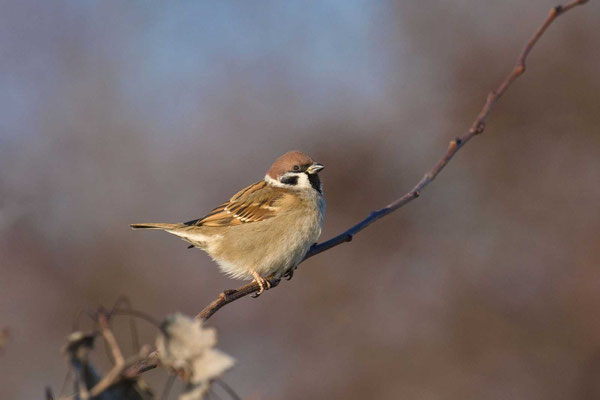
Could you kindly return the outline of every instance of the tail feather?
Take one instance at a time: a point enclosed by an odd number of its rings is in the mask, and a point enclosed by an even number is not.
[[[187,248],[196,247],[204,249],[207,237],[200,232],[198,232],[199,227],[190,226],[180,223],[171,224],[169,223],[140,223],[136,224],[131,224],[130,227],[134,229],[142,229],[163,230],[169,233],[173,234],[192,244]]]
[[[159,223],[141,223],[137,224],[131,224],[130,227],[134,229],[153,229],[168,230],[176,228],[180,226],[181,224]]]

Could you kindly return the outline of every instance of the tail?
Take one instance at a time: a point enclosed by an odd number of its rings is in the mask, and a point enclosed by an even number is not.
[[[169,230],[180,227],[182,225],[180,224],[158,223],[142,223],[138,224],[131,224],[130,227],[134,229],[152,229]]]

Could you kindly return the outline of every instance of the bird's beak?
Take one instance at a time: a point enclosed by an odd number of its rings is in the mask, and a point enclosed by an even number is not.
[[[307,173],[310,174],[315,174],[322,170],[324,167],[325,166],[321,164],[316,162],[309,167],[308,166]]]

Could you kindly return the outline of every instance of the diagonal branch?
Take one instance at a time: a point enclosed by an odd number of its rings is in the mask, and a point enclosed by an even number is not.
[[[531,50],[550,25],[558,16],[575,7],[584,4],[588,0],[575,0],[563,6],[557,6],[550,10],[549,15],[529,40],[517,59],[517,64],[496,89],[488,94],[485,104],[475,119],[467,132],[451,141],[445,154],[423,177],[409,192],[381,209],[371,212],[370,215],[347,230],[327,241],[313,246],[302,261],[339,245],[350,241],[358,233],[379,219],[384,217],[417,198],[423,189],[431,183],[452,158],[470,139],[484,131],[485,127],[485,122],[493,106],[515,80],[525,72],[525,63]],[[224,306],[259,290],[259,285],[253,282],[242,286],[237,289],[224,291],[213,301],[204,308],[196,317],[206,320]],[[147,357],[131,364],[126,362],[130,367],[123,373],[128,377],[133,377],[158,366],[158,360],[155,351]],[[280,279],[269,278],[272,287],[279,285]]]
[[[355,235],[376,221],[395,211],[420,196],[421,191],[431,183],[446,166],[455,154],[469,141],[475,136],[482,133],[485,129],[486,120],[494,105],[517,78],[525,72],[527,57],[542,35],[557,17],[575,7],[585,3],[589,0],[575,0],[565,5],[559,5],[551,9],[549,15],[528,41],[518,58],[516,65],[496,89],[490,92],[484,105],[467,132],[451,141],[445,154],[421,179],[409,192],[381,209],[371,212],[370,215],[344,232],[324,242],[313,246],[302,261],[346,242],[350,242]],[[205,320],[209,318],[222,307],[232,302],[255,292],[259,290],[259,285],[255,282],[251,282],[233,290],[227,290],[223,292],[212,302],[203,309],[196,317]],[[281,280],[271,277],[269,281],[273,287],[278,285]]]

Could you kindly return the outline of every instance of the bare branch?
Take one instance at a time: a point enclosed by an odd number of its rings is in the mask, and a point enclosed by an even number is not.
[[[159,365],[158,353],[156,351],[152,351],[146,358],[142,359],[135,363],[125,370],[123,375],[128,378],[132,378],[137,376],[142,373],[155,368]]]
[[[559,16],[573,8],[587,2],[589,0],[576,0],[564,5],[560,5],[551,9],[549,15],[529,40],[517,59],[517,64],[496,89],[488,94],[486,102],[467,132],[451,141],[445,154],[423,177],[410,191],[383,208],[372,212],[369,216],[342,233],[327,241],[312,247],[302,261],[344,243],[351,241],[355,235],[373,223],[407,204],[418,197],[423,189],[433,181],[458,151],[462,147],[475,136],[482,133],[485,129],[486,120],[490,112],[497,101],[518,77],[524,73],[527,58],[532,49],[553,21]],[[259,290],[258,283],[252,282],[233,290],[227,290],[222,293],[212,302],[203,309],[195,318],[208,319],[223,306]],[[276,286],[280,280],[272,277],[268,279],[272,286]]]
[[[114,367],[95,385],[90,389],[88,394],[89,398],[94,398],[110,387],[119,382],[120,380],[129,376],[128,369],[148,358],[151,352],[150,347],[146,345],[141,348],[137,354],[126,359],[124,357],[116,339],[109,325],[108,316],[104,311],[100,311],[97,318],[101,333],[107,344],[114,360]]]
[[[116,339],[112,331],[109,326],[108,321],[108,317],[102,312],[98,312],[98,323],[100,327],[102,336],[103,336],[109,348],[114,361],[115,366],[120,366],[124,364],[124,358],[121,351]]]
[[[97,396],[113,385],[125,378],[129,378],[131,376],[135,376],[128,372],[129,368],[136,365],[144,360],[148,359],[150,352],[150,347],[146,345],[141,348],[139,353],[130,357],[122,362],[121,364],[115,364],[111,370],[89,391],[90,398],[93,398]]]

